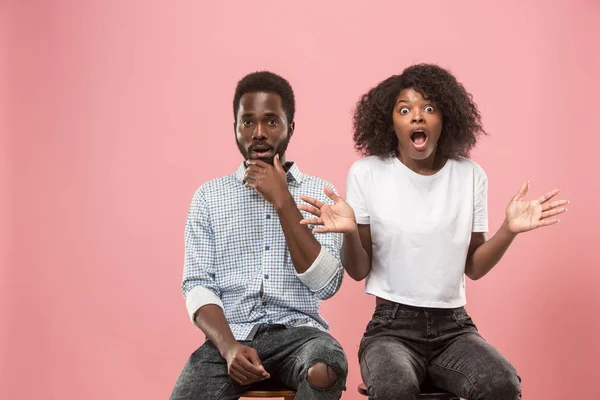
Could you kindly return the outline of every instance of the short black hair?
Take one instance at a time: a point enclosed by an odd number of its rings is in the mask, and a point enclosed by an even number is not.
[[[289,125],[294,121],[295,107],[295,101],[293,89],[287,80],[277,74],[267,71],[260,71],[251,73],[243,77],[237,84],[233,101],[234,119],[237,119],[237,115],[239,107],[239,103],[242,96],[247,93],[262,92],[278,94],[282,100],[282,106],[286,115]]]
[[[469,157],[470,151],[475,145],[480,134],[486,134],[483,128],[479,111],[471,96],[449,71],[433,64],[417,64],[407,68],[399,75],[394,75],[383,81],[361,97],[357,104],[353,118],[355,148],[364,156],[375,155],[386,157],[393,156],[397,150],[398,142],[393,125],[393,112],[398,96],[403,89],[412,88],[422,94],[424,98],[430,99],[441,109],[443,117],[442,131],[437,146],[437,154],[445,158]]]

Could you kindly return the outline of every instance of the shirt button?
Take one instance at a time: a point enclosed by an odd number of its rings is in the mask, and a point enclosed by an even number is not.
[[[264,277],[265,279],[269,279],[269,275],[267,274],[265,274]]]
[[[270,250],[270,246],[265,246],[265,250]]]
[[[270,219],[271,217],[270,213],[269,215],[268,213],[266,216],[266,219]]]

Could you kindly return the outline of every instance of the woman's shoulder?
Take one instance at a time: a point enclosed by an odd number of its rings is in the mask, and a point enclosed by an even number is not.
[[[460,157],[455,159],[449,160],[449,161],[454,163],[458,170],[462,170],[463,171],[472,173],[477,176],[487,177],[483,168],[476,162],[470,159]]]
[[[394,157],[386,157],[376,156],[368,156],[355,161],[350,168],[350,170],[355,172],[370,171],[374,169],[378,169],[384,167],[388,165],[394,161]]]

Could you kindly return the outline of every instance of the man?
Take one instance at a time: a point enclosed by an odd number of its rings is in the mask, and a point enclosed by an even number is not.
[[[337,234],[320,234],[315,237],[308,226],[299,224],[303,217],[297,206],[300,196],[316,197],[326,202],[322,187],[333,185],[318,178],[302,174],[295,163],[286,161],[285,152],[294,131],[295,100],[292,88],[284,78],[269,72],[247,74],[237,85],[233,103],[237,145],[245,160],[234,174],[209,181],[196,190],[188,215],[185,238],[186,252],[182,288],[190,318],[204,333],[208,339],[189,359],[175,386],[171,399],[236,399],[247,390],[260,384],[279,383],[297,390],[297,399],[340,399],[347,375],[347,361],[340,344],[327,333],[328,325],[319,313],[320,301],[333,296],[342,283],[343,269],[339,260],[341,237]]]

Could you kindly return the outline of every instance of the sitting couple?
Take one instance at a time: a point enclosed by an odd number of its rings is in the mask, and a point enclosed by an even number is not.
[[[474,281],[486,275],[500,260],[517,234],[556,223],[567,202],[554,200],[556,189],[535,200],[524,200],[530,184],[526,182],[508,204],[505,221],[488,241],[487,178],[481,167],[467,157],[483,132],[479,111],[461,83],[449,72],[435,65],[415,65],[383,81],[360,98],[354,114],[354,146],[366,157],[353,163],[348,175],[345,201],[324,179],[304,174],[296,163],[286,159],[286,150],[294,132],[295,99],[289,82],[269,71],[249,74],[238,83],[233,100],[234,128],[237,145],[244,159],[233,174],[204,183],[193,196],[185,231],[185,260],[182,288],[190,318],[208,339],[191,355],[175,385],[171,399],[238,399],[245,391],[269,382],[293,388],[298,400],[339,399],[345,387],[348,365],[343,348],[328,332],[328,324],[319,313],[320,302],[333,296],[340,288],[345,270],[354,280],[366,280],[366,293],[376,296],[376,308],[364,334],[359,351],[360,371],[371,399],[415,399],[425,379],[465,399],[508,400],[521,398],[520,377],[507,359],[483,339],[465,309],[465,275]],[[316,149],[322,154],[330,154],[334,149]]]

